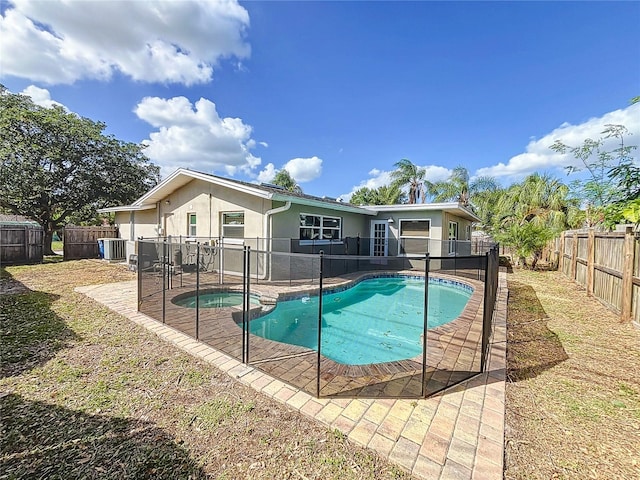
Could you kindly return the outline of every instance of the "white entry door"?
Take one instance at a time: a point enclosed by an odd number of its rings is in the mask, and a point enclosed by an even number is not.
[[[387,220],[373,220],[371,224],[371,256],[388,256],[388,224]]]
[[[458,223],[450,221],[449,224],[448,238],[449,242],[448,252],[449,256],[453,256],[457,254],[458,227]]]

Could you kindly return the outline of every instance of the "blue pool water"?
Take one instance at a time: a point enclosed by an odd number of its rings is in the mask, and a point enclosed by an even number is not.
[[[360,365],[393,361],[411,358],[421,354],[422,346],[424,291],[424,280],[407,277],[389,277],[364,280],[352,288],[323,296],[322,336],[321,354],[341,364]],[[278,302],[275,308],[267,314],[250,322],[250,333],[272,340],[317,350],[318,318],[318,297],[306,297],[301,299]],[[472,292],[461,285],[429,282],[428,329],[453,321],[461,314]]]
[[[235,306],[240,306],[243,302],[243,294],[234,292],[210,292],[206,293],[201,293],[199,297],[199,308],[219,308]],[[173,301],[176,305],[189,308],[196,308],[196,294],[178,298]],[[260,303],[258,298],[251,296],[250,299],[250,303],[256,305]]]

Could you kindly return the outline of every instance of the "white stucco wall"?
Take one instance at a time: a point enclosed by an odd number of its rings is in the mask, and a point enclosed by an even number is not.
[[[197,221],[196,232],[196,237],[217,237],[221,235],[221,223],[222,213],[233,212],[244,212],[244,219],[245,223],[244,232],[244,237],[263,237],[263,213],[271,207],[271,201],[267,200],[228,188],[219,186],[200,180],[195,179],[160,202],[160,219],[166,236],[189,236],[188,221],[188,214],[195,213]]]
[[[127,211],[123,212],[116,212],[115,217],[115,225],[119,228],[120,238],[132,241],[140,237],[153,238],[157,236],[157,213],[156,209],[131,212]]]

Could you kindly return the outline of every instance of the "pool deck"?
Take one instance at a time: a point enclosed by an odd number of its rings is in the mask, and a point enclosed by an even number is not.
[[[415,398],[407,399],[351,397],[316,398],[308,393],[243,363],[210,346],[198,341],[186,334],[137,311],[137,281],[81,287],[76,290],[121,314],[183,350],[210,363],[239,381],[333,429],[338,429],[354,443],[369,448],[419,479],[501,479],[503,475],[505,378],[506,356],[506,305],[507,301],[506,272],[500,271],[498,295],[486,371],[428,398]]]

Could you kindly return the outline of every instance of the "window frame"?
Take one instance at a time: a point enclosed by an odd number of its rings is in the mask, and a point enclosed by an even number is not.
[[[343,243],[342,235],[343,217],[323,214],[300,212],[299,215],[299,223],[298,227],[299,233],[298,238],[300,245],[323,244],[333,243],[338,244]],[[319,230],[319,237],[315,239],[303,238],[302,233],[303,229]],[[302,225],[302,216],[307,217],[317,217],[319,220],[318,225],[306,225]],[[337,238],[322,238],[325,230],[337,231]],[[326,226],[324,225],[325,219],[338,220],[338,227]]]
[[[245,237],[245,228],[246,224],[245,219],[245,211],[224,211],[220,213],[220,233],[225,242],[243,242]],[[225,223],[225,216],[231,214],[242,215],[242,223]],[[236,229],[242,229],[242,233],[241,236],[234,235],[230,236],[225,235],[226,230],[227,228]]]
[[[457,221],[449,220],[448,225],[447,234],[448,252],[448,256],[457,256],[457,249],[458,245],[457,245],[459,234],[459,222]],[[455,233],[454,239],[452,237],[452,227],[454,227]]]
[[[432,218],[399,218],[398,221],[398,256],[419,255],[415,253],[402,253],[402,239],[424,239],[426,242],[426,251],[429,252],[430,242],[431,238],[432,224]],[[428,236],[406,235],[402,235],[402,222],[428,222]]]
[[[197,213],[195,212],[187,212],[187,237],[196,237],[197,235]],[[192,224],[191,220],[192,218],[196,220]],[[192,233],[192,229],[193,227],[193,231]]]

